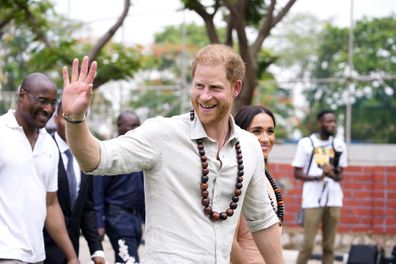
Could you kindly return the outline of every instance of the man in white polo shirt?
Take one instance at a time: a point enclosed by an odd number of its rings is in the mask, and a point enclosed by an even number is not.
[[[60,246],[67,256],[69,264],[79,262],[65,228],[63,215],[58,202],[56,193],[57,189],[57,172],[59,155],[55,143],[44,127],[54,112],[57,101],[57,91],[55,83],[42,73],[32,73],[25,78],[18,92],[18,101],[16,110],[10,110],[0,117],[0,227],[0,264],[17,263],[41,263],[45,258],[43,235],[44,224],[51,235]]]

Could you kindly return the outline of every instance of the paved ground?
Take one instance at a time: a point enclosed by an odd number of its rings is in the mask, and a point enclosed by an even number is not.
[[[88,264],[89,262],[89,254],[86,241],[82,237],[80,240],[80,260],[81,264]],[[110,244],[107,238],[106,238],[103,243],[106,259],[107,263],[110,264],[114,264],[114,253]],[[295,264],[298,253],[298,251],[294,250],[284,250],[285,264]],[[321,262],[322,261],[316,260],[311,260],[307,263],[310,264],[320,264]],[[339,261],[335,261],[334,264],[337,264],[346,263],[347,257],[346,255],[344,258],[344,262]],[[143,252],[143,247],[142,246],[139,250],[140,252],[141,257]]]

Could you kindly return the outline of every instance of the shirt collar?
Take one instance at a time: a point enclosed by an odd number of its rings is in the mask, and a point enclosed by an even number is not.
[[[69,149],[69,147],[65,141],[61,138],[57,132],[56,131],[54,136],[60,152],[63,153],[67,150]]]
[[[6,115],[5,113],[5,124],[10,128],[15,129],[19,129],[23,130],[23,127],[19,125],[16,119],[15,114],[16,111],[12,109],[9,109],[7,113]],[[39,128],[39,134],[46,134],[47,132],[45,128],[41,128],[40,130]]]
[[[205,131],[201,122],[199,119],[198,115],[195,115],[195,116],[194,120],[190,121],[191,125],[190,126],[190,136],[191,140],[195,140],[201,138],[209,138]],[[230,135],[226,143],[227,144],[234,141],[238,139],[239,131],[239,127],[237,127],[235,123],[234,118],[230,115],[229,119],[230,131]],[[184,116],[190,118],[190,114]]]

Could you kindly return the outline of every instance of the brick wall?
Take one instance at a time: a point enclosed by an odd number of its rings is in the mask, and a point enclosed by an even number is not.
[[[396,166],[350,166],[344,170],[344,179],[342,183],[344,194],[344,204],[341,214],[341,222],[339,228],[339,232],[343,233],[358,232],[366,232],[376,234],[396,234]],[[277,163],[269,164],[269,169],[274,177],[280,184],[285,202],[285,226],[296,227],[296,215],[300,208],[302,186],[302,182],[294,179],[293,170],[292,165]]]

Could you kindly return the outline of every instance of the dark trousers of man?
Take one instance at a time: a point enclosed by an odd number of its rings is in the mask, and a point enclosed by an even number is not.
[[[131,210],[126,210],[118,206],[107,206],[105,214],[105,223],[106,233],[109,238],[113,248],[115,252],[115,261],[121,263],[125,262],[119,255],[119,241],[120,239],[125,241],[125,244],[128,248],[128,255],[134,257],[137,262],[139,262],[138,249],[141,242],[142,236],[142,217],[137,211]]]
[[[303,246],[298,255],[297,264],[306,264],[310,258],[314,245],[316,233],[322,223],[322,245],[323,253],[322,264],[330,264],[334,262],[334,246],[338,223],[340,215],[341,207],[323,207],[321,208],[312,208],[304,209],[304,239]]]

